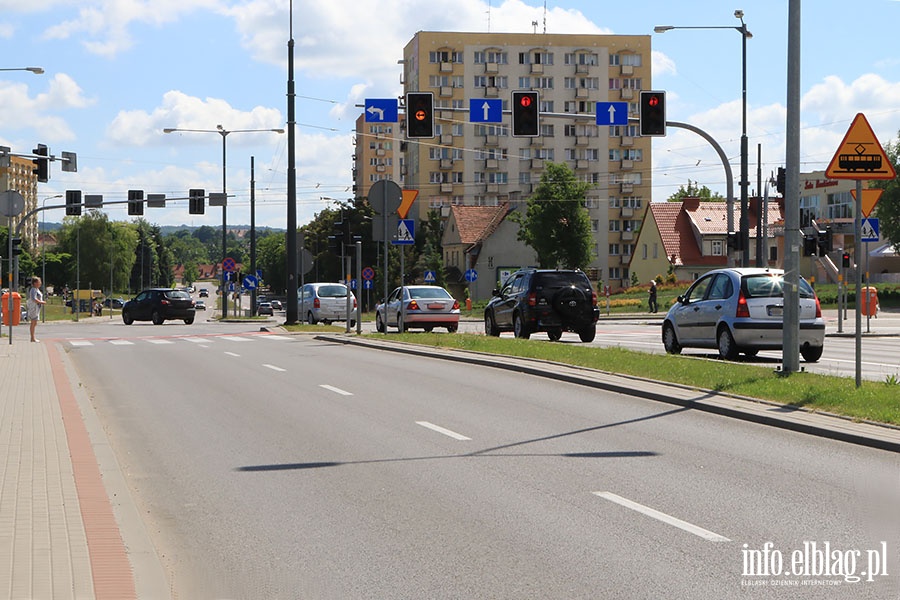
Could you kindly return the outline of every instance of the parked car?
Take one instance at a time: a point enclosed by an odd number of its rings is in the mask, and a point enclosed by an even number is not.
[[[298,291],[299,314],[309,325],[314,325],[321,321],[327,325],[335,321],[347,321],[347,298],[349,292],[347,286],[341,283],[327,283],[319,282],[305,284]],[[350,327],[356,326],[355,316],[357,304],[356,297],[351,294],[351,306]]]
[[[499,336],[501,332],[512,331],[516,337],[526,339],[534,332],[546,332],[550,340],[559,341],[564,331],[570,331],[578,334],[582,342],[591,342],[595,339],[599,310],[596,294],[589,279],[581,270],[522,269],[513,273],[499,290],[493,290],[493,297],[484,310],[484,325],[486,335]]]
[[[122,309],[125,303],[125,300],[121,298],[106,298],[102,304],[107,308]]]
[[[199,296],[200,298],[209,297],[209,290],[206,288],[201,288],[199,291]]]
[[[264,315],[273,316],[274,314],[273,307],[270,302],[262,302],[257,305],[257,313],[260,317]]]
[[[711,271],[696,280],[668,311],[662,326],[662,341],[668,353],[676,354],[686,347],[715,348],[723,359],[734,360],[740,352],[753,357],[761,350],[781,350],[783,345],[784,289],[784,271],[779,269],[749,268],[726,268]],[[807,362],[816,362],[821,356],[824,348],[825,326],[819,301],[812,287],[801,276],[799,288],[799,352]]]
[[[161,325],[167,320],[182,320],[189,325],[194,322],[195,314],[195,304],[190,295],[186,291],[167,288],[150,288],[142,291],[133,299],[125,303],[122,310],[122,319],[127,326],[136,321],[151,321],[157,325]]]
[[[439,286],[422,285],[401,286],[393,290],[386,301],[376,305],[376,330],[385,333],[388,326],[393,326],[404,332],[411,328],[421,328],[430,333],[434,327],[446,327],[451,334],[458,330],[460,311],[460,304],[447,290]]]

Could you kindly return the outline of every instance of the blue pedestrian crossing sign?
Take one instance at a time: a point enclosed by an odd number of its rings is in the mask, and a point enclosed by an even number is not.
[[[432,284],[436,282],[436,275],[435,271],[431,270],[426,270],[424,276],[424,283]]]
[[[863,220],[862,218],[860,236],[860,241],[865,242],[877,242],[879,239],[879,218],[867,218]]]
[[[398,219],[398,225],[396,239],[392,240],[392,244],[399,245],[410,245],[414,244],[414,235],[415,223],[414,219]]]

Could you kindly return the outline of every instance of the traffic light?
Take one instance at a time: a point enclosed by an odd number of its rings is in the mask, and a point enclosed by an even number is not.
[[[819,256],[826,256],[832,249],[833,237],[831,228],[827,228],[823,231],[819,231],[817,239],[818,253]]]
[[[640,91],[640,136],[666,136],[666,93],[663,91]]]
[[[735,251],[740,251],[742,248],[740,232],[727,232],[727,245],[728,249]]]
[[[433,93],[429,92],[410,92],[406,94],[406,114],[407,138],[411,139],[416,138],[434,138],[434,130]]]
[[[539,93],[536,91],[512,91],[512,133],[513,137],[535,137],[539,135]]]
[[[189,214],[205,214],[205,189],[189,189]]]
[[[33,171],[37,176],[37,180],[40,182],[48,182],[49,178],[49,158],[41,158],[44,157],[49,157],[49,149],[47,145],[38,143],[40,144],[31,152],[39,157],[32,160],[34,167]]]
[[[842,267],[845,268],[850,268],[851,264],[850,259],[850,254],[848,251],[844,251],[842,255]]]
[[[128,190],[128,215],[133,216],[139,216],[144,214],[144,204],[143,202],[144,194],[142,190]]]
[[[82,213],[82,192],[79,190],[66,190],[65,194],[66,202],[66,216],[80,216]]]
[[[11,239],[12,245],[12,256],[18,256],[22,254],[22,249],[21,244],[22,242],[21,238],[15,237]]]
[[[818,240],[817,236],[811,235],[804,235],[803,242],[803,256],[817,256]]]
[[[776,190],[778,193],[783,195],[785,191],[785,169],[782,167],[778,167],[776,177]]]

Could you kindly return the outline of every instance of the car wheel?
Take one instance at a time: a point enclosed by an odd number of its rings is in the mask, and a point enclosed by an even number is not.
[[[193,324],[194,320],[194,318],[187,318],[183,320],[186,325],[190,325]]]
[[[562,336],[562,329],[552,329],[547,331],[548,338],[552,341],[559,341]]]
[[[452,325],[450,325],[447,327],[448,333],[456,333],[458,330],[458,325],[456,324]]]
[[[433,331],[433,327],[431,326],[427,326],[423,328],[425,333],[430,333]]]
[[[307,316],[307,323],[310,325],[316,325],[317,321],[314,317],[312,312],[310,311]]]
[[[376,313],[376,331],[380,333],[386,333],[386,328],[381,313]]]
[[[356,321],[354,320],[350,320],[350,328],[354,328],[356,325]]]
[[[129,325],[133,324],[134,320],[128,311],[122,313],[122,317],[124,324]]]
[[[682,347],[678,341],[673,325],[670,323],[666,323],[663,327],[662,339],[664,346],[666,352],[670,354],[681,354]]]
[[[159,312],[158,310],[154,310],[151,316],[151,319],[154,325],[161,325],[165,322],[162,316]]]
[[[745,349],[743,352],[746,356],[752,358],[757,356],[760,350],[756,349]]]
[[[404,333],[409,329],[403,317],[402,311],[398,312],[397,319],[398,329],[400,333]]]
[[[824,347],[822,346],[805,346],[800,349],[800,353],[803,357],[806,362],[817,362],[821,357],[823,353]]]
[[[485,312],[484,317],[484,330],[486,335],[496,337],[500,336],[500,330],[497,326],[494,318],[492,313],[488,312]]]
[[[514,334],[516,338],[525,339],[529,339],[530,333],[527,328],[520,314],[521,313],[515,313],[513,319],[513,326]]]
[[[728,327],[724,325],[720,327],[717,337],[717,342],[719,354],[722,359],[729,360],[733,360],[737,357],[739,350]]]
[[[588,343],[592,342],[595,338],[596,334],[596,324],[591,324],[590,326],[583,329],[579,331],[579,337],[583,343]]]

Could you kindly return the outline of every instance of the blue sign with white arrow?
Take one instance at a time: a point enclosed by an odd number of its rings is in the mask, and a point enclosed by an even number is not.
[[[242,288],[249,290],[255,290],[258,286],[258,280],[255,276],[247,274],[242,281]]]
[[[475,123],[486,123],[484,122],[498,123],[502,122],[502,99],[495,99],[480,98],[476,99],[470,99],[470,122]]]
[[[478,276],[476,270],[474,269],[468,269],[465,273],[465,278],[467,282],[471,283],[476,281]]]
[[[628,102],[596,102],[596,124],[601,126],[620,125],[628,125]]]
[[[398,122],[399,116],[398,102],[396,98],[390,98],[386,99],[365,99],[364,104],[365,122],[376,122],[389,123]]]

